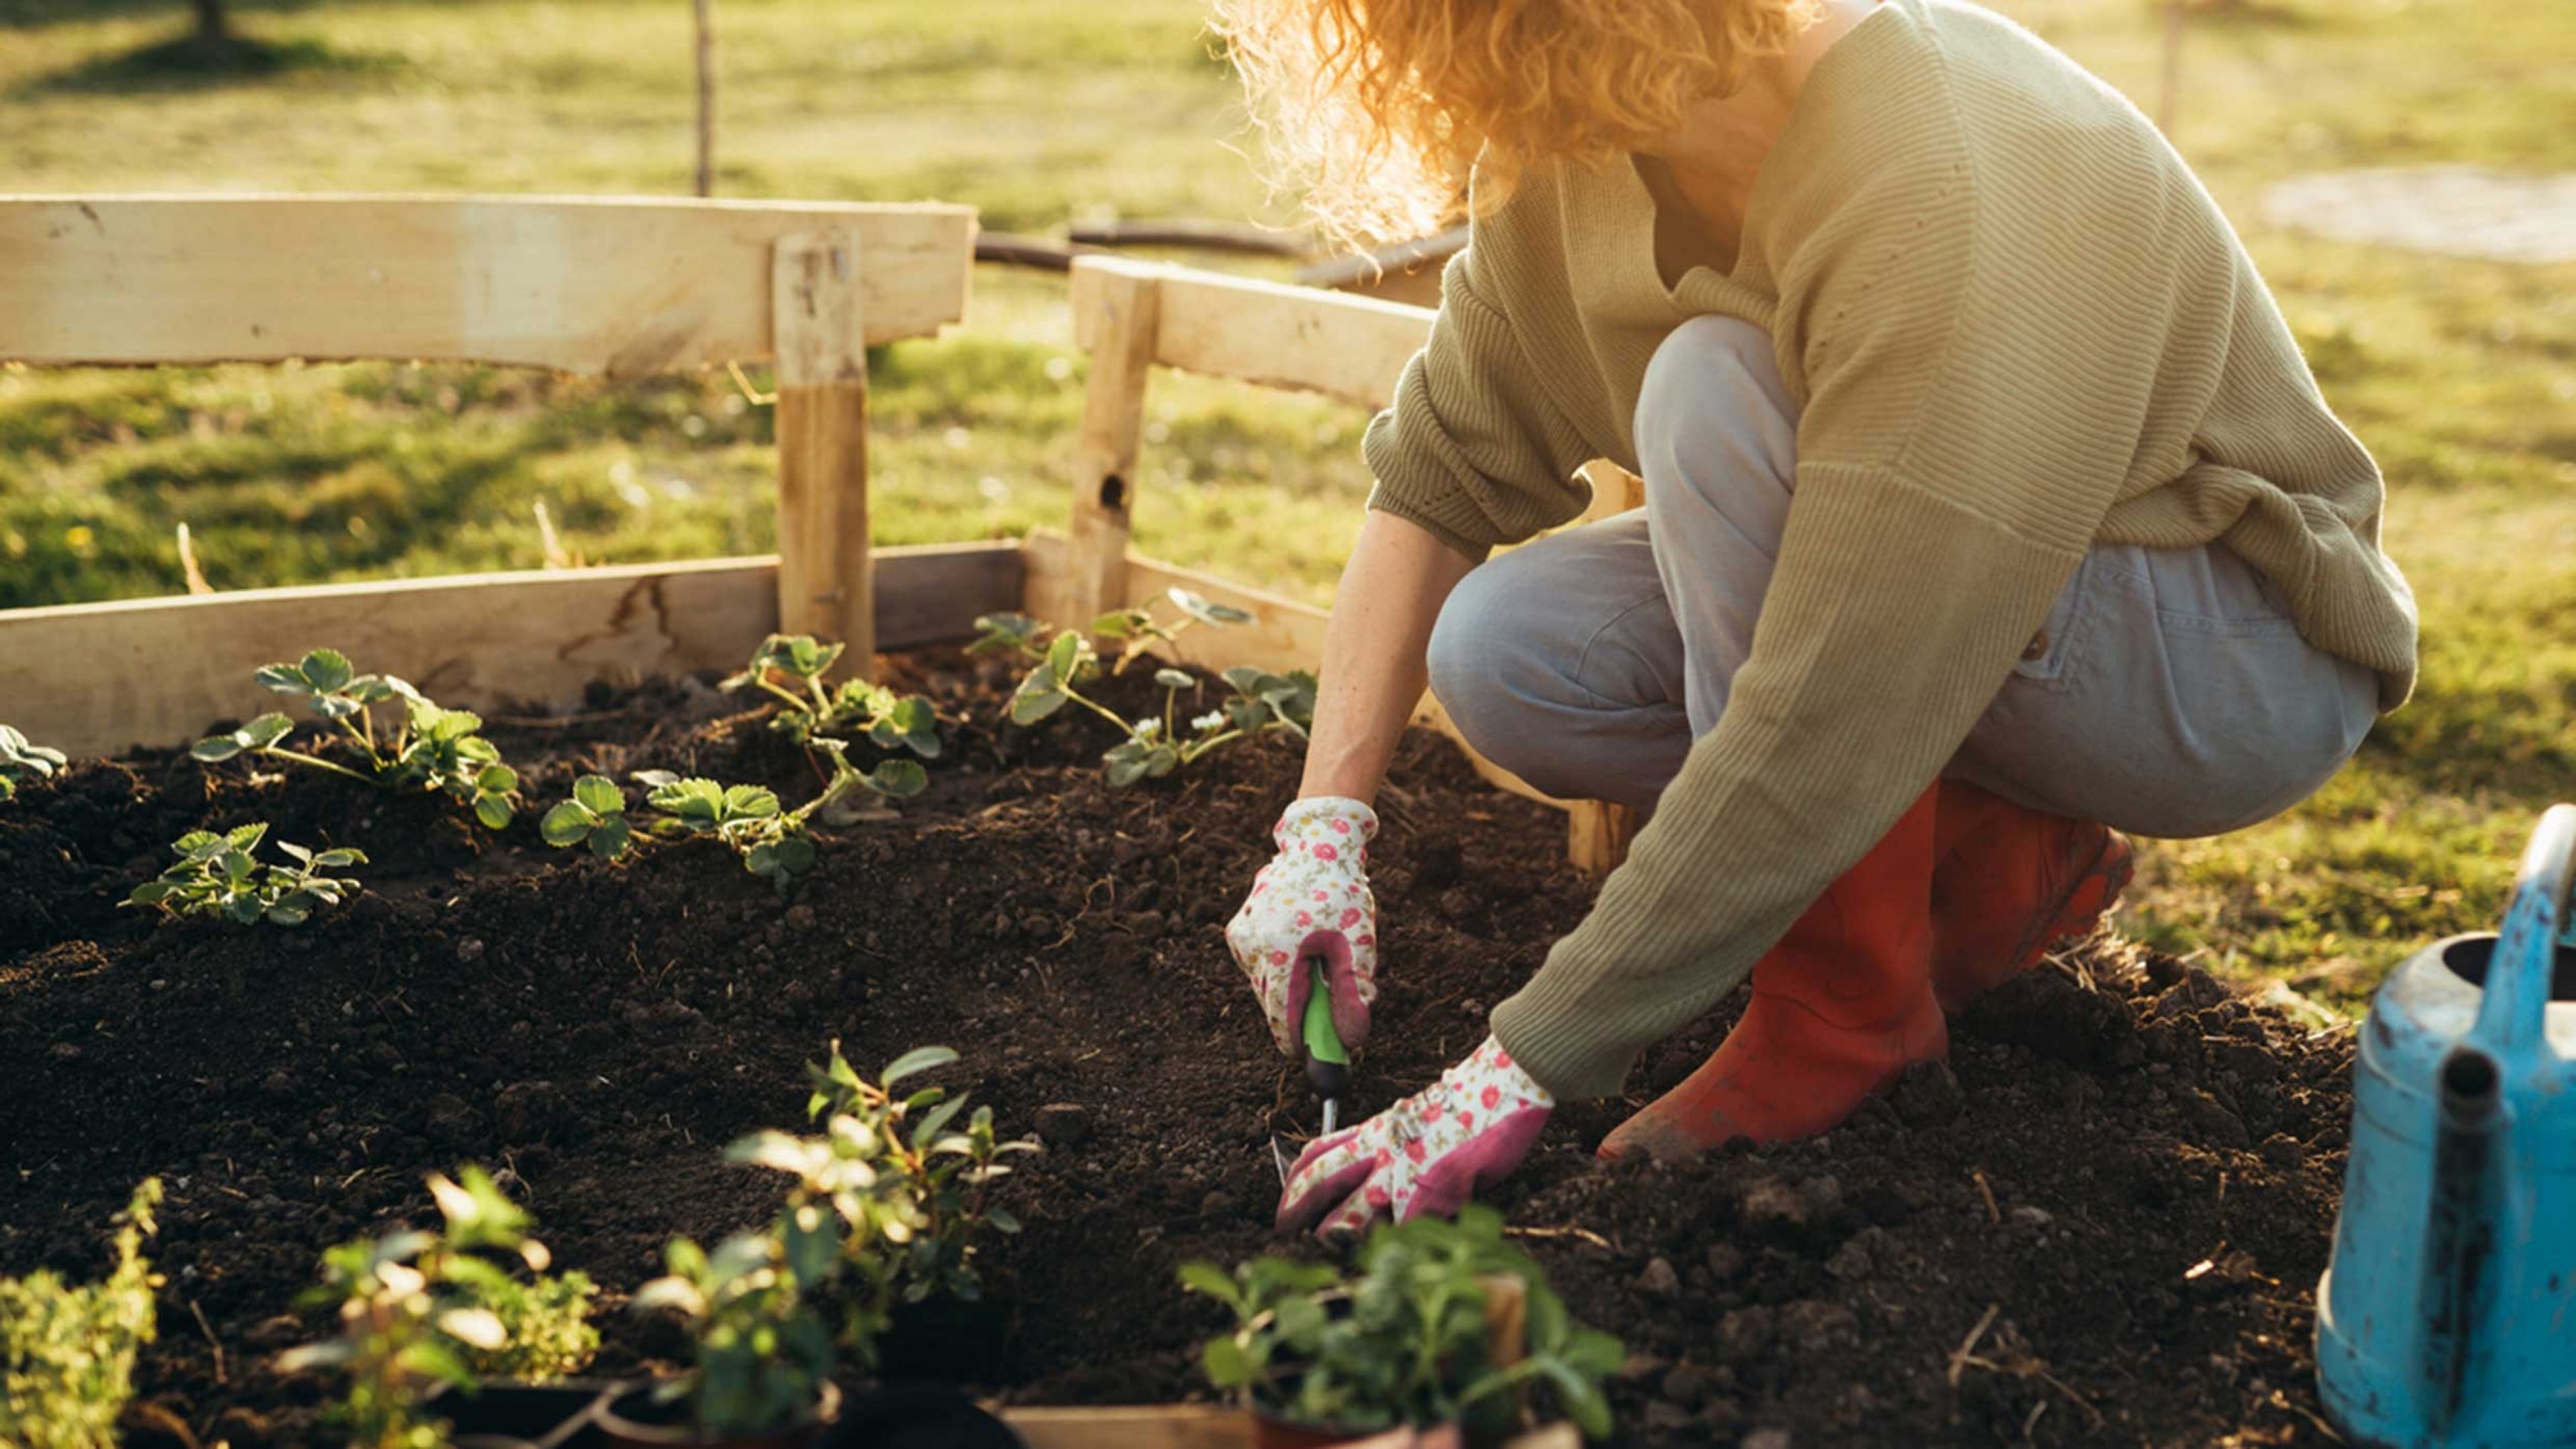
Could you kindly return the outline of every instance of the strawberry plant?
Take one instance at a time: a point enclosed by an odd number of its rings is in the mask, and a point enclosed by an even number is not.
[[[180,859],[153,880],[135,888],[125,904],[158,907],[175,917],[215,916],[245,925],[267,922],[290,927],[303,924],[319,906],[336,905],[362,887],[356,879],[326,873],[365,863],[364,853],[351,847],[317,851],[280,840],[276,846],[295,861],[292,866],[258,863],[254,853],[270,827],[257,821],[223,834],[193,831],[172,844]]]
[[[282,1373],[329,1366],[344,1371],[348,1387],[334,1414],[352,1449],[437,1449],[446,1442],[446,1425],[426,1415],[421,1402],[425,1388],[441,1382],[471,1392],[477,1365],[535,1360],[548,1369],[565,1366],[566,1351],[580,1335],[568,1331],[562,1315],[587,1303],[586,1280],[575,1290],[567,1280],[523,1286],[506,1264],[514,1260],[540,1275],[550,1263],[546,1248],[527,1233],[529,1218],[480,1168],[468,1166],[453,1180],[435,1173],[427,1181],[443,1222],[438,1229],[404,1231],[334,1247],[323,1256],[324,1281],[304,1297],[309,1306],[336,1306],[340,1332],[336,1338],[291,1350],[278,1361]],[[544,1347],[519,1346],[496,1302],[513,1303],[522,1331],[535,1330]],[[526,1295],[552,1306],[531,1317]]]
[[[772,696],[780,706],[770,725],[803,745],[821,737],[863,735],[883,750],[906,749],[922,759],[937,759],[941,748],[934,709],[926,699],[856,679],[828,688],[822,678],[845,651],[845,644],[820,644],[812,635],[769,635],[743,671],[721,682],[720,687],[728,692],[752,688]]]
[[[1620,1366],[1625,1353],[1617,1339],[1574,1322],[1536,1263],[1504,1239],[1500,1214],[1471,1204],[1453,1221],[1427,1215],[1373,1230],[1350,1277],[1334,1266],[1263,1257],[1241,1264],[1232,1275],[1205,1261],[1182,1265],[1181,1284],[1232,1309],[1237,1327],[1203,1344],[1202,1365],[1211,1383],[1258,1412],[1317,1428],[1353,1432],[1459,1423],[1474,1442],[1488,1442],[1513,1430],[1529,1409],[1551,1407],[1594,1439],[1608,1436],[1612,1418],[1600,1385]],[[1501,1363],[1485,1309],[1496,1277],[1519,1278],[1524,1306],[1525,1351],[1515,1361]]]
[[[631,1302],[637,1312],[676,1312],[695,1345],[691,1371],[656,1392],[665,1401],[687,1396],[695,1428],[703,1438],[748,1438],[788,1427],[811,1413],[834,1365],[832,1334],[810,1301],[810,1292],[832,1276],[834,1249],[828,1209],[808,1203],[793,1205],[769,1229],[735,1235],[709,1253],[687,1237],[673,1240],[665,1250],[666,1274],[639,1287]]]
[[[984,616],[972,653],[1017,655],[1033,662],[1008,704],[1010,721],[1025,727],[1051,717],[1069,703],[1088,709],[1114,725],[1125,737],[1103,755],[1109,784],[1123,787],[1142,779],[1162,777],[1250,734],[1283,729],[1304,737],[1312,716],[1316,679],[1303,671],[1283,676],[1240,665],[1223,672],[1230,697],[1217,709],[1182,720],[1181,692],[1199,688],[1196,677],[1169,666],[1156,668],[1153,681],[1164,692],[1160,713],[1131,722],[1083,691],[1098,678],[1121,674],[1157,642],[1168,642],[1195,624],[1229,625],[1250,622],[1253,615],[1176,587],[1167,595],[1182,615],[1168,624],[1146,609],[1121,609],[1095,619],[1089,632],[1062,630],[1020,614]],[[1119,642],[1117,656],[1105,663],[1093,636]]]
[[[156,1336],[154,1292],[160,1281],[140,1252],[142,1240],[156,1231],[153,1212],[163,1193],[158,1178],[142,1182],[117,1220],[116,1265],[105,1280],[89,1285],[70,1285],[49,1270],[39,1270],[22,1279],[0,1278],[0,1444],[16,1449],[115,1449],[115,1423],[132,1395],[132,1374],[140,1347]]]
[[[681,777],[666,771],[639,771],[634,779],[648,787],[646,804],[660,815],[645,828],[662,837],[713,837],[738,852],[749,872],[771,881],[783,895],[817,859],[809,824],[818,817],[833,825],[853,819],[860,797],[904,798],[917,793],[927,785],[927,773],[914,761],[890,758],[862,773],[849,763],[841,741],[816,736],[808,742],[831,759],[834,771],[821,795],[794,810],[784,809],[774,791],[755,785],[728,785],[700,777]],[[541,835],[559,849],[584,844],[602,858],[619,859],[633,842],[622,791],[607,777],[592,775],[577,779],[572,798],[553,806],[541,820]]]
[[[398,677],[357,674],[344,654],[317,648],[294,663],[271,664],[255,672],[256,681],[272,691],[302,700],[322,726],[325,739],[356,749],[366,768],[358,769],[284,743],[295,727],[285,713],[267,712],[228,732],[201,740],[190,751],[200,761],[219,762],[248,753],[348,776],[396,792],[442,793],[472,808],[479,821],[493,829],[507,827],[515,812],[516,772],[502,762],[498,749],[478,733],[483,720],[470,711],[444,709]],[[379,734],[372,706],[399,700],[402,716],[388,732]]]
[[[62,751],[32,744],[23,733],[10,725],[0,724],[0,802],[14,798],[20,779],[49,777],[68,762]]]

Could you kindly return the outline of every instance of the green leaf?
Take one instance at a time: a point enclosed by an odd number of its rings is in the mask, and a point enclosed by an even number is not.
[[[811,841],[802,835],[792,835],[776,842],[776,859],[779,867],[787,875],[800,875],[810,870],[816,862],[816,850]]]
[[[368,863],[366,855],[358,848],[333,848],[318,853],[313,859],[313,863],[320,868],[333,869]]]
[[[478,820],[487,827],[496,830],[506,828],[513,818],[514,810],[508,799],[503,794],[485,793],[476,796],[474,809]]]
[[[899,1081],[923,1071],[951,1064],[958,1059],[958,1052],[943,1046],[924,1046],[903,1054],[885,1068],[878,1079],[880,1087],[889,1089]]]
[[[1195,592],[1175,585],[1167,591],[1167,597],[1187,615],[1204,623],[1219,625],[1232,625],[1252,622],[1255,616],[1240,608],[1215,602]]]
[[[1154,676],[1156,684],[1167,690],[1176,691],[1193,688],[1197,682],[1193,676],[1181,670],[1165,667],[1157,670]]]
[[[766,818],[780,814],[780,803],[774,793],[763,787],[751,785],[736,785],[724,789],[722,807],[726,815],[754,818]]]
[[[1046,670],[1059,687],[1071,681],[1079,661],[1083,642],[1082,635],[1068,630],[1059,634],[1048,648],[1045,663]]]
[[[1016,1234],[1022,1231],[1022,1225],[1015,1215],[1003,1208],[996,1207],[988,1209],[985,1216],[987,1223],[997,1231],[1007,1234]]]
[[[540,821],[540,834],[551,847],[568,847],[585,841],[601,823],[599,817],[578,800],[566,800],[549,809]]]
[[[625,806],[623,794],[612,780],[596,774],[583,776],[575,781],[572,799],[597,816],[607,816],[622,813]]]
[[[203,762],[220,762],[231,759],[243,752],[246,747],[239,732],[225,735],[213,736],[201,740],[191,747],[191,757]]]
[[[890,798],[906,798],[920,793],[928,783],[927,771],[917,762],[901,759],[889,759],[881,762],[865,777],[870,788]]]
[[[1191,1260],[1181,1264],[1176,1271],[1178,1280],[1184,1290],[1205,1295],[1229,1306],[1240,1308],[1244,1301],[1241,1290],[1232,1276],[1212,1263],[1202,1260]]]
[[[307,652],[297,670],[316,692],[338,691],[354,677],[354,670],[346,656],[335,650],[320,648]]]
[[[1255,1371],[1248,1356],[1232,1337],[1219,1337],[1208,1339],[1202,1349],[1203,1369],[1211,1385],[1221,1390],[1237,1389],[1251,1382]]]
[[[608,818],[591,832],[588,844],[593,853],[600,858],[615,860],[624,854],[631,841],[631,829],[624,815],[616,815]]]
[[[1114,749],[1105,756],[1107,782],[1114,788],[1124,788],[1145,777],[1147,772],[1148,754],[1131,743]]]
[[[247,748],[265,748],[274,744],[291,732],[293,725],[288,716],[278,712],[269,712],[256,717],[236,731],[236,736]]]
[[[498,763],[487,766],[475,779],[475,787],[479,792],[489,794],[506,794],[516,790],[519,782],[518,773],[510,767]]]
[[[1042,669],[1032,675],[1014,695],[1010,707],[1010,717],[1013,723],[1021,725],[1033,724],[1054,714],[1069,700],[1069,694]]]

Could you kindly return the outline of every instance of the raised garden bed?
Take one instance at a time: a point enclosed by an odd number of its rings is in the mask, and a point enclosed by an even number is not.
[[[1100,777],[1109,726],[1071,712],[1034,733],[996,725],[1016,671],[939,654],[895,660],[889,678],[930,694],[947,723],[928,789],[889,819],[831,831],[813,870],[784,901],[714,842],[680,842],[613,864],[543,846],[533,809],[495,835],[437,799],[384,797],[343,779],[148,754],[30,782],[0,812],[0,1162],[0,1273],[100,1270],[104,1224],[143,1176],[163,1176],[161,1340],[145,1351],[127,1443],[318,1444],[319,1378],[280,1376],[269,1360],[317,1328],[290,1308],[324,1247],[426,1212],[423,1174],[484,1161],[536,1212],[558,1263],[598,1278],[611,1305],[657,1271],[669,1234],[716,1238],[775,1209],[778,1181],[717,1157],[744,1130],[793,1123],[830,1038],[863,1064],[936,1040],[967,1054],[945,1077],[1048,1145],[1007,1186],[1025,1232],[990,1249],[1010,1331],[984,1387],[1017,1402],[1103,1404],[1201,1397],[1193,1349],[1223,1316],[1175,1286],[1176,1263],[1272,1249],[1270,1136],[1313,1128],[1301,1077],[1274,1052],[1217,934],[1261,860],[1298,760],[1276,737],[1223,751],[1176,778],[1113,791]],[[2311,1382],[2309,1297],[2328,1248],[2348,1110],[2349,1034],[2310,1032],[2170,962],[2105,948],[2010,988],[1960,1022],[1953,1057],[1824,1140],[1673,1168],[1598,1168],[1587,1151],[1625,1110],[1615,1102],[1569,1110],[1525,1170],[1494,1198],[1580,1318],[1619,1333],[1634,1355],[1613,1396],[1633,1443],[1724,1444],[1780,1428],[1801,1445],[2322,1443]],[[1484,1032],[1484,1015],[1585,912],[1596,884],[1566,863],[1562,814],[1491,789],[1440,736],[1417,730],[1396,767],[1376,869],[1390,970],[1357,1100],[1370,1109],[1429,1078]],[[560,718],[495,712],[488,726],[536,803],[563,798],[577,774],[662,768],[769,785],[793,802],[816,788],[805,757],[736,700],[690,680],[605,690]],[[286,841],[366,850],[365,891],[295,930],[166,923],[116,903],[164,866],[173,837],[260,818]],[[599,1373],[624,1374],[675,1355],[671,1330],[606,1311]],[[1723,1032],[1725,1013],[1653,1054],[1633,1083],[1641,1098],[1685,1073]]]

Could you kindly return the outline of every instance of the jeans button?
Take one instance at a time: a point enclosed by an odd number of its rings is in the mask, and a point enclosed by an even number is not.
[[[2050,642],[2047,631],[2043,628],[2036,632],[2023,651],[2021,657],[2024,662],[2035,662],[2044,658],[2049,650]]]

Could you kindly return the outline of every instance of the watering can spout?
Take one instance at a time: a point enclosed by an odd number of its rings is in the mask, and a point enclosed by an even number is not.
[[[2497,1139],[2504,1120],[2501,1098],[2502,1071],[2495,1057],[2479,1046],[2463,1044],[2446,1054],[2439,1072],[2439,1106],[2421,1300],[2425,1310],[2422,1372],[2424,1401],[2437,1428],[2447,1427],[2466,1398],[2482,1296],[2483,1269],[2495,1243],[2491,1219],[2498,1200],[2492,1179],[2498,1167]]]

